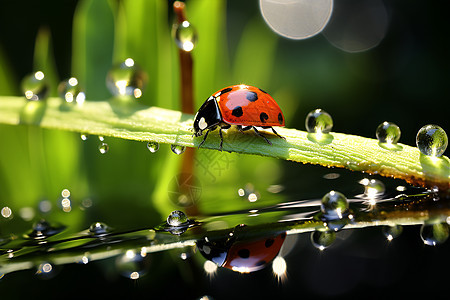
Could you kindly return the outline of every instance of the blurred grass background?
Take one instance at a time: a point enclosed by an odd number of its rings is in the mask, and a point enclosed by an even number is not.
[[[394,122],[403,130],[400,142],[415,146],[415,136],[419,128],[428,123],[435,123],[449,131],[448,104],[450,88],[448,84],[449,49],[444,12],[427,3],[387,3],[389,19],[387,35],[376,48],[360,53],[347,53],[334,47],[321,35],[302,41],[294,41],[279,37],[269,29],[261,16],[257,1],[192,0],[187,2],[187,19],[197,28],[199,39],[194,51],[194,100],[197,108],[214,92],[231,84],[244,83],[261,87],[272,95],[284,110],[288,127],[304,130],[304,118],[310,110],[321,107],[334,118],[334,131],[374,137],[377,125],[386,120]],[[88,101],[103,100],[111,97],[105,85],[106,74],[113,64],[131,56],[149,75],[149,82],[140,103],[174,109],[180,109],[179,70],[177,49],[170,35],[173,17],[171,10],[172,1],[145,1],[68,0],[64,1],[5,1],[0,9],[0,95],[20,95],[20,79],[39,68],[51,79],[54,97],[58,81],[75,75],[85,87]],[[40,217],[37,207],[40,201],[49,199],[53,206],[52,214],[45,216],[68,225],[74,230],[86,228],[92,221],[102,221],[119,228],[133,228],[156,225],[178,206],[169,198],[171,183],[178,173],[182,156],[175,156],[166,144],[156,153],[151,155],[143,143],[106,139],[111,149],[103,156],[96,150],[99,142],[93,135],[83,143],[78,134],[45,130],[33,127],[0,125],[0,207],[9,206],[17,218],[0,220],[0,234],[20,233],[29,228],[32,221],[21,220],[16,214],[23,206],[36,209],[36,218]],[[270,196],[266,191],[268,186],[278,184],[295,186],[295,194],[302,199],[311,195],[322,196],[326,191],[306,180],[324,172],[321,168],[262,158],[203,150],[197,152],[196,172],[202,200],[197,203],[202,213],[215,213],[246,208],[250,205],[238,197],[237,190],[250,181],[261,194],[260,206],[287,200]],[[72,211],[66,214],[58,206],[63,188],[71,190]],[[80,210],[84,199],[91,199],[93,204],[89,209]]]

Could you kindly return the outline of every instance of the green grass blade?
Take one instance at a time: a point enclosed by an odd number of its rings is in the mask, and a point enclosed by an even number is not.
[[[281,139],[271,134],[267,133],[273,145],[269,145],[262,139],[249,132],[243,134],[233,129],[224,134],[224,150],[226,151],[272,157],[299,162],[323,165],[329,167],[341,167],[356,171],[360,171],[401,178],[411,183],[432,187],[436,185],[446,193],[450,188],[450,160],[446,157],[432,159],[421,154],[417,148],[399,144],[391,149],[379,146],[378,140],[340,133],[326,134],[321,138],[303,131],[279,127],[278,132],[287,139]],[[87,102],[80,106],[65,106],[59,98],[49,98],[46,103],[27,103],[23,97],[0,97],[0,123],[16,125],[26,122],[36,124],[44,128],[73,131],[139,141],[154,141],[159,143],[174,144],[190,147],[197,147],[203,137],[192,137],[192,129],[193,116],[176,111],[139,105],[126,105],[122,102],[112,101]],[[219,143],[218,134],[211,133],[203,147],[217,150]],[[43,105],[38,111],[38,117],[29,112],[31,105]]]

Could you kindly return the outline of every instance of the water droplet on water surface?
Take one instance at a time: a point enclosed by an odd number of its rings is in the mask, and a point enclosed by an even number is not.
[[[186,148],[185,146],[175,145],[171,145],[171,148],[172,152],[178,155],[179,155],[185,152]]]
[[[322,251],[332,245],[336,238],[336,235],[334,231],[317,231],[317,230],[311,233],[311,241],[314,247]]]
[[[368,198],[374,199],[384,194],[386,189],[384,183],[381,181],[377,179],[371,179],[365,178],[358,182],[363,185],[365,189],[364,192],[364,196]]]
[[[321,211],[323,215],[326,227],[331,230],[337,231],[341,229],[345,226],[347,220],[346,220],[349,215],[349,207],[347,199],[342,193],[335,191],[331,191],[322,198]]]
[[[420,230],[420,235],[425,245],[432,246],[434,246],[442,244],[448,239],[449,235],[449,225],[445,222],[441,222],[443,223],[431,223],[427,224],[427,223],[423,224]]]
[[[157,152],[159,149],[159,143],[155,142],[148,142],[147,145],[148,150],[153,153]]]
[[[108,152],[109,150],[109,145],[106,143],[102,142],[99,146],[98,149],[101,154],[104,154]]]
[[[167,224],[171,226],[178,226],[189,223],[188,222],[188,219],[185,213],[181,211],[177,210],[171,212],[167,219]]]
[[[111,231],[110,230],[109,226],[102,222],[96,222],[92,224],[91,225],[89,228],[89,232],[94,235],[101,235],[106,234]]]
[[[325,133],[329,133],[332,129],[333,125],[333,121],[331,116],[328,113],[321,109],[318,109],[311,111],[307,116],[305,121],[305,125],[306,129],[309,133],[319,133],[317,134]]]
[[[48,262],[42,262],[42,263],[38,265],[36,272],[36,276],[41,279],[49,279],[53,278],[56,274],[55,270],[55,266],[52,263]]]
[[[195,28],[186,20],[180,23],[175,23],[173,27],[173,32],[174,38],[179,49],[189,52],[193,50],[197,41],[197,33]]]
[[[38,71],[33,74],[28,75],[22,80],[21,85],[22,90],[26,98],[31,101],[37,101],[46,99],[48,97],[50,90],[49,85],[47,81],[43,72],[42,71]]]
[[[426,125],[421,128],[418,132],[416,139],[416,144],[419,150],[424,154],[428,156],[432,156],[437,157],[441,156],[445,151],[448,145],[448,138],[446,133],[440,126],[429,124],[431,125]]]
[[[77,78],[73,77],[70,78],[61,82],[58,87],[58,95],[68,103],[76,103],[80,104],[84,103],[86,97],[84,92],[79,85]]]
[[[106,80],[107,86],[110,92],[115,96],[132,96],[135,98],[139,98],[142,96],[143,90],[147,82],[147,75],[139,66],[135,64],[134,60],[128,57],[125,61],[119,64],[112,67],[107,76]]]
[[[43,239],[56,234],[60,232],[65,228],[63,227],[55,227],[45,220],[42,219],[34,224],[31,232],[26,235],[26,237],[34,239]]]
[[[396,144],[400,138],[401,134],[401,131],[399,127],[395,124],[394,123],[385,121],[378,126],[376,130],[376,136],[379,142],[382,143],[392,144]]]

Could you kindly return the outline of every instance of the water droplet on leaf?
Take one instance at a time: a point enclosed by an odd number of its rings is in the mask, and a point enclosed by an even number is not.
[[[329,133],[332,129],[333,125],[333,121],[331,116],[328,113],[321,109],[318,109],[311,111],[307,116],[305,121],[305,125],[306,129],[309,133],[319,133],[317,134],[325,133]]]
[[[134,59],[128,58],[123,62],[114,66],[111,69],[108,73],[106,81],[108,88],[113,96],[131,96],[135,98],[140,98],[147,83],[147,75],[139,66],[135,64]]]
[[[395,124],[394,123],[385,121],[378,126],[376,130],[376,136],[379,142],[382,143],[392,144],[396,144],[400,138],[401,134],[401,131],[399,127]]]
[[[89,137],[89,135],[85,133],[81,133],[80,136],[81,140],[86,141]]]
[[[79,85],[79,84],[78,80],[74,77],[72,77],[68,79],[61,82],[58,87],[58,95],[68,103],[76,103],[80,104],[84,103],[85,99],[85,94],[84,92]]]
[[[424,154],[428,156],[432,156],[437,157],[441,156],[445,151],[448,145],[448,138],[446,133],[440,126],[431,124],[422,127],[418,132],[416,139],[416,144],[419,150]]]
[[[194,27],[186,20],[180,23],[175,23],[173,27],[173,32],[174,38],[178,47],[182,50],[189,52],[193,50],[197,41],[197,33]]]
[[[171,145],[171,148],[172,152],[178,155],[179,155],[185,152],[186,148],[185,146],[175,145]]]
[[[99,146],[98,148],[100,153],[103,154],[107,153],[109,150],[109,145],[106,143],[102,142]]]
[[[21,87],[24,94],[27,99],[31,101],[37,101],[46,99],[48,97],[50,90],[49,84],[48,83],[43,72],[42,71],[38,71],[34,73],[27,76],[22,80]]]
[[[178,226],[189,223],[188,222],[188,219],[185,213],[181,211],[177,210],[171,212],[167,219],[167,224],[171,226]]]
[[[148,142],[147,145],[148,150],[153,153],[157,152],[159,149],[159,143],[155,142]]]

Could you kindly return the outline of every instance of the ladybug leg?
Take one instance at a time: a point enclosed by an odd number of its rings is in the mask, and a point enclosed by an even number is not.
[[[283,139],[286,140],[286,138],[278,134],[273,127],[270,127],[274,134]]]
[[[242,127],[241,125],[237,125],[239,130],[240,131],[242,132],[252,129],[253,126]]]
[[[210,131],[209,129],[208,131],[206,131],[205,135],[202,141],[198,146],[198,149],[200,149],[200,148],[204,143],[205,142],[208,135]]]
[[[223,145],[223,139],[222,128],[219,128],[219,132],[220,140],[219,150],[222,151]]]
[[[256,134],[261,137],[265,139],[266,142],[270,145],[272,145],[272,143],[263,135],[255,128],[257,127],[252,126],[253,129]]]

